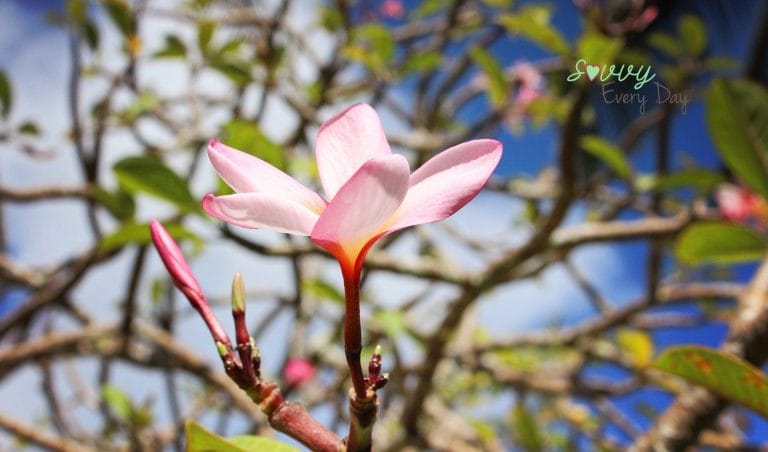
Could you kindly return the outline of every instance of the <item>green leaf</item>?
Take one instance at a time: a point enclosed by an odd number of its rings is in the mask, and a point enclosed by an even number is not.
[[[754,231],[743,226],[720,222],[708,222],[706,223],[696,223],[689,226],[678,238],[675,245],[675,251],[678,259],[685,264],[697,264],[710,263],[725,264],[758,260],[762,258],[766,250],[767,243],[765,238]]]
[[[181,39],[175,35],[165,35],[165,46],[160,50],[153,54],[153,58],[185,58],[187,53],[186,47]]]
[[[351,33],[352,43],[342,48],[343,55],[352,60],[358,61],[364,64],[374,71],[384,70],[394,57],[396,49],[396,42],[390,30],[385,26],[373,23],[369,23],[354,28]]]
[[[744,405],[754,410],[764,416],[768,417],[768,379],[764,373],[746,361],[721,351],[699,346],[679,346],[667,349],[654,363],[654,367],[674,375],[681,377],[690,382],[701,385],[724,398]]]
[[[324,28],[330,31],[336,31],[342,28],[344,24],[344,18],[341,12],[338,8],[334,7],[321,7],[321,22]]]
[[[186,452],[256,452],[260,451],[281,452],[298,452],[296,448],[270,438],[249,435],[227,439],[207,430],[199,424],[193,421],[188,421],[186,425],[187,447]]]
[[[687,52],[694,56],[698,56],[702,54],[706,48],[708,39],[706,29],[701,19],[693,15],[684,15],[678,24],[678,34]]]
[[[629,180],[632,178],[632,169],[623,152],[616,146],[604,139],[596,135],[588,135],[581,138],[581,144],[584,150],[603,161],[607,165],[622,179]]]
[[[691,169],[683,170],[658,177],[649,174],[642,187],[638,179],[637,188],[641,190],[655,190],[664,191],[691,187],[703,193],[710,193],[715,187],[727,181],[721,173],[709,170],[696,168],[698,169]]]
[[[149,224],[141,223],[126,222],[112,234],[106,236],[101,240],[100,249],[104,253],[119,249],[130,244],[147,245],[152,242],[151,236],[149,228]],[[191,240],[197,248],[201,247],[203,242],[196,234],[178,224],[171,223],[164,225],[169,233],[175,240],[180,241],[187,239]]]
[[[577,52],[578,58],[583,59],[589,64],[606,67],[614,62],[624,47],[624,41],[620,38],[615,38],[606,36],[596,32],[587,32],[581,36],[577,44]]]
[[[67,3],[67,14],[70,19],[76,24],[82,25],[86,22],[87,18],[87,0],[69,0]]]
[[[668,34],[661,32],[652,32],[648,38],[648,44],[652,47],[658,50],[664,54],[671,57],[677,57],[681,55],[683,50],[681,45],[678,41],[678,39]]]
[[[198,47],[202,54],[206,54],[209,48],[210,42],[214,33],[216,27],[216,23],[212,21],[201,21],[198,26]]]
[[[311,296],[323,300],[329,300],[341,304],[345,302],[344,294],[334,286],[322,279],[316,278],[317,279],[304,280],[302,283],[302,290]]]
[[[286,160],[282,148],[267,137],[255,123],[241,119],[234,119],[223,126],[224,132],[224,139],[228,146],[230,146],[255,156],[263,160],[280,169],[285,170],[286,166]]]
[[[763,197],[768,199],[768,91],[753,82],[742,80],[730,80],[718,79],[713,82],[706,94],[706,118],[710,134],[722,158],[735,175],[752,190]]]
[[[35,122],[31,120],[27,120],[20,124],[17,128],[17,132],[23,135],[35,136],[39,136],[41,132],[38,126]]]
[[[512,415],[512,422],[515,439],[522,448],[527,451],[538,451],[543,450],[543,444],[541,434],[536,421],[531,415],[528,410],[522,403],[518,403],[514,409]]]
[[[400,311],[389,309],[381,309],[375,311],[372,316],[373,327],[383,332],[388,337],[391,339],[395,339],[408,331],[408,326],[404,314]]]
[[[117,417],[124,421],[128,421],[130,419],[133,412],[133,404],[125,392],[119,388],[113,385],[108,384],[102,387],[102,397],[107,405]]]
[[[120,112],[122,119],[130,123],[131,123],[143,115],[149,113],[159,105],[159,100],[155,93],[151,91],[142,91],[124,110]]]
[[[136,35],[137,29],[135,18],[128,3],[124,0],[105,0],[103,3],[104,8],[112,21],[124,37],[131,37]]]
[[[258,451],[269,452],[298,452],[298,449],[286,444],[271,438],[262,437],[254,435],[242,435],[234,437],[228,439],[229,442],[247,451],[254,452]]]
[[[564,56],[568,55],[570,51],[570,47],[562,34],[550,23],[552,13],[550,8],[545,6],[534,6],[530,5],[524,7],[516,13],[503,14],[499,19],[499,23],[507,29],[510,34],[518,34],[540,45],[556,54]]]
[[[489,83],[488,90],[488,95],[491,103],[497,106],[502,105],[506,102],[508,95],[508,90],[504,75],[503,69],[497,59],[493,57],[490,53],[479,47],[475,47],[470,50],[470,56],[475,63],[483,72],[488,78]]]
[[[87,20],[84,26],[84,37],[87,44],[89,48],[93,51],[97,50],[99,45],[100,40],[100,36],[98,28],[96,24],[92,20]]]
[[[432,51],[428,52],[413,53],[403,64],[402,70],[404,74],[417,73],[426,73],[440,66],[442,59],[441,53],[437,51]]]
[[[7,75],[4,71],[0,70],[0,118],[7,118],[9,112],[11,108],[13,99],[12,94],[12,89],[10,81]]]
[[[132,196],[123,190],[118,190],[111,192],[101,187],[97,187],[94,191],[94,195],[97,201],[105,207],[112,215],[121,220],[127,220],[132,218],[135,214],[135,202]]]
[[[616,340],[618,344],[630,358],[631,362],[636,366],[641,367],[646,367],[651,363],[654,353],[654,344],[649,334],[644,331],[635,329],[623,328],[617,332]]]
[[[236,85],[242,87],[251,82],[252,78],[250,68],[246,62],[235,60],[216,59],[210,63],[211,68],[212,68],[228,78]]]
[[[172,203],[184,212],[193,213],[201,213],[201,209],[198,201],[192,195],[185,180],[180,177],[172,170],[166,166],[160,161],[153,158],[140,156],[142,157],[129,157],[119,161],[113,166],[113,171],[120,186],[130,192],[142,192]]]

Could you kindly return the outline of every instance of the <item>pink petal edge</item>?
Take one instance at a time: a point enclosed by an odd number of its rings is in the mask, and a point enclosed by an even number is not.
[[[289,233],[309,236],[319,216],[303,205],[297,202],[267,193],[242,193],[217,197],[209,193],[203,200],[203,208],[210,215],[223,221],[246,228],[264,228]]]
[[[209,142],[208,153],[209,159],[217,172],[227,184],[238,193],[267,193],[289,199],[305,206],[310,210],[317,214],[321,213],[327,203],[318,194],[311,190],[295,179],[273,166],[254,156],[226,145],[213,139]]]
[[[388,229],[387,233],[410,226],[428,223],[441,220],[455,213],[470,201],[480,192],[498,164],[502,153],[502,146],[499,141],[488,139],[481,139],[467,142],[454,146],[436,155],[411,175],[409,192],[395,215],[397,220],[393,226]]]
[[[391,150],[389,145],[378,114],[370,105],[359,103],[351,106],[337,114],[322,124],[318,132],[315,147],[315,154],[322,185],[328,199],[333,199],[342,186],[353,176],[364,163],[372,158],[379,156],[391,155]]]

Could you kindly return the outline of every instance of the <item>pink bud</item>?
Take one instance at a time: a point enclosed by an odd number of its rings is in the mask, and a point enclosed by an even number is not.
[[[287,361],[283,370],[283,376],[286,383],[292,387],[300,385],[310,380],[314,377],[316,370],[313,364],[308,360],[304,358],[292,358]]]
[[[178,245],[164,227],[157,220],[152,220],[150,224],[150,230],[154,244],[176,287],[184,293],[191,300],[202,300],[203,296],[203,292],[188,265]]]

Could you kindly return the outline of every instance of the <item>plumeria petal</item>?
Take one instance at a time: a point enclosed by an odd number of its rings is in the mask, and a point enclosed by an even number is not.
[[[365,163],[338,192],[320,217],[311,234],[312,240],[320,246],[327,249],[345,264],[354,264],[358,254],[369,241],[385,230],[392,215],[398,209],[408,190],[409,168],[407,160],[398,154],[374,158]]]
[[[328,199],[332,199],[340,189],[364,163],[374,157],[380,156],[391,155],[391,150],[386,138],[379,116],[373,108],[366,104],[355,104],[323,123],[318,132],[315,149],[319,175],[325,192]]]
[[[203,208],[209,214],[223,221],[247,228],[265,228],[283,232],[305,235],[309,236],[319,216],[302,204],[291,200],[267,193],[240,193],[217,197],[209,193],[203,200]]]
[[[238,193],[256,192],[261,193],[267,193],[285,198],[305,206],[310,210],[317,214],[321,213],[326,203],[320,196],[293,178],[276,168],[256,157],[225,145],[215,140],[209,142],[208,155],[214,167],[223,180]]]
[[[390,232],[410,226],[441,220],[453,214],[474,198],[483,187],[500,160],[502,149],[501,143],[495,140],[481,139],[463,143],[445,150],[428,161],[410,176],[410,188],[402,204],[395,215],[396,221],[386,232]]]

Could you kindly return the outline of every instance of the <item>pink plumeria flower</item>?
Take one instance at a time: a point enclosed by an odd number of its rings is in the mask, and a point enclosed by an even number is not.
[[[411,175],[406,157],[392,153],[377,113],[370,105],[355,104],[323,123],[317,135],[315,153],[321,183],[326,197],[322,197],[288,175],[257,158],[212,140],[209,145],[209,157],[216,171],[236,193],[219,197],[209,194],[203,199],[203,208],[211,215],[226,222],[247,228],[265,228],[283,232],[310,236],[311,240],[331,253],[339,262],[346,278],[359,275],[367,251],[381,237],[406,227],[442,220],[456,212],[479,193],[501,158],[502,146],[498,141],[489,139],[474,140],[451,147],[431,159]]]
[[[297,386],[311,380],[315,376],[316,370],[313,364],[309,360],[302,358],[292,358],[287,361],[283,370],[283,377],[288,386],[293,387]]]

